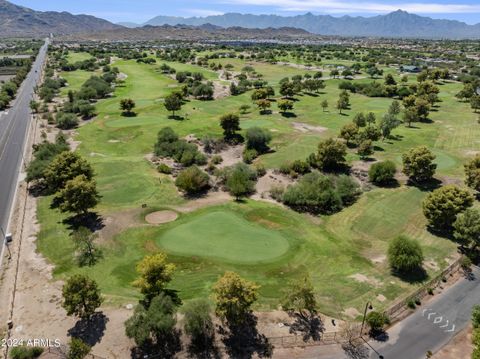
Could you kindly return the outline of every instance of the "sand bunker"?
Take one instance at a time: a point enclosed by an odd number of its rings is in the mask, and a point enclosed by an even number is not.
[[[160,211],[151,213],[146,216],[145,219],[149,224],[153,224],[155,225],[167,223],[175,221],[178,217],[178,215],[175,211],[163,210],[165,211]]]

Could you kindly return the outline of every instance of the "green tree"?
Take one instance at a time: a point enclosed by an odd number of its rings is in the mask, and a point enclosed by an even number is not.
[[[216,311],[217,316],[231,324],[236,325],[243,323],[247,316],[251,311],[251,307],[258,297],[258,291],[260,287],[254,283],[242,278],[236,273],[227,271],[213,286],[213,294],[216,305]]]
[[[293,82],[287,81],[286,82],[282,82],[280,86],[280,93],[283,97],[288,98],[292,98],[295,94],[295,86]]]
[[[472,310],[472,324],[474,329],[479,329],[480,327],[480,305],[475,305]]]
[[[127,115],[131,115],[133,110],[136,106],[135,102],[131,99],[129,98],[125,98],[127,99],[121,99],[120,104],[120,108],[126,116]]]
[[[454,235],[455,239],[463,245],[474,251],[480,246],[480,209],[472,209],[468,208],[465,212],[458,214],[457,218],[453,225],[454,231]]]
[[[100,291],[96,282],[88,277],[83,275],[78,274],[69,278],[64,285],[62,291],[63,299],[62,306],[66,311],[69,316],[74,315],[82,319],[89,319],[95,312],[97,308],[99,308],[103,301]]]
[[[450,230],[457,217],[456,216],[472,206],[474,199],[470,192],[454,185],[448,185],[435,190],[428,195],[423,202],[423,212],[428,221],[430,226],[438,230]]]
[[[383,140],[384,140],[390,136],[393,129],[394,129],[400,125],[400,122],[395,115],[388,113],[382,117],[382,118],[379,124],[380,132],[381,130]]]
[[[191,345],[195,352],[205,352],[214,345],[215,327],[211,316],[212,311],[210,303],[204,299],[195,299],[185,304],[184,311],[185,330],[186,334],[190,336],[191,340]]]
[[[477,113],[480,108],[480,95],[475,95],[471,97],[470,102],[471,108]]]
[[[246,135],[246,145],[247,149],[254,149],[260,154],[264,153],[269,151],[269,144],[272,139],[271,132],[265,129],[258,127],[252,127],[247,130]]]
[[[328,100],[323,100],[321,104],[322,110],[324,112],[328,109],[329,103],[328,105]]]
[[[404,174],[408,176],[412,181],[419,182],[425,182],[431,180],[434,176],[437,165],[433,163],[436,157],[426,146],[419,146],[409,150],[409,151],[402,156],[403,162],[403,170]]]
[[[467,163],[464,167],[466,178],[465,182],[467,186],[468,186],[477,192],[480,192],[480,155],[477,155],[477,156]]]
[[[339,141],[330,138],[320,142],[318,146],[318,150],[316,154],[311,158],[314,162],[310,164],[322,170],[334,170],[339,168],[345,165],[346,159],[347,150],[346,145]]]
[[[282,99],[278,101],[277,105],[280,110],[282,114],[286,114],[289,111],[293,110],[294,105],[293,101],[284,99]]]
[[[77,251],[77,260],[80,266],[91,266],[95,264],[102,255],[102,251],[96,246],[95,241],[97,239],[97,235],[91,232],[87,227],[81,227],[72,233],[72,238],[74,243]]]
[[[31,100],[30,103],[30,109],[34,112],[32,113],[37,113],[39,112],[40,104],[40,103],[34,100]]]
[[[364,113],[363,112],[359,112],[361,113],[358,113],[354,116],[353,123],[357,125],[359,128],[364,127],[365,127],[367,123],[366,121],[366,117]]]
[[[71,212],[79,215],[83,214],[83,215],[87,214],[89,210],[93,208],[98,204],[100,197],[96,188],[96,182],[82,174],[65,183],[65,187],[60,190],[55,196],[53,202],[62,212]]]
[[[175,117],[175,112],[180,111],[182,107],[183,103],[183,101],[181,97],[178,93],[174,92],[165,97],[164,107],[169,111],[172,112],[172,116]]]
[[[145,256],[136,266],[136,270],[139,276],[133,283],[134,286],[140,289],[140,291],[144,296],[148,304],[154,297],[155,297],[163,293],[171,296],[171,292],[166,289],[166,287],[172,279],[172,276],[177,266],[168,262],[166,253],[161,253]]]
[[[395,180],[396,167],[394,162],[390,161],[386,161],[384,162],[378,162],[372,165],[369,171],[369,180],[373,183],[380,185],[385,185],[391,183]]]
[[[271,107],[271,103],[269,100],[265,99],[261,99],[261,100],[256,101],[256,105],[259,107],[260,111],[261,114],[265,114],[270,107]]]
[[[237,200],[254,192],[256,179],[256,175],[255,171],[251,170],[249,166],[243,163],[239,163],[231,168],[228,172],[226,178],[226,186],[231,195],[233,195]]]
[[[199,169],[197,166],[192,166],[187,168],[180,172],[175,182],[176,186],[187,194],[192,195],[200,193],[208,189],[209,185],[209,178],[208,174]]]
[[[46,185],[53,193],[65,187],[66,183],[80,175],[84,175],[87,180],[92,180],[94,173],[90,164],[78,154],[74,152],[65,151],[55,157],[45,170],[44,175]]]
[[[384,329],[385,325],[389,324],[389,319],[386,315],[386,314],[374,311],[371,312],[366,315],[366,322],[370,328],[373,333],[382,331]]]
[[[240,119],[238,115],[234,114],[224,114],[220,119],[220,124],[224,132],[223,133],[225,141],[230,142],[238,137],[237,132],[241,130],[240,125]]]
[[[348,146],[349,145],[350,145],[352,140],[353,141],[356,139],[359,132],[359,130],[358,126],[354,123],[349,123],[345,125],[341,129],[340,133],[340,137],[346,140]]]
[[[357,152],[359,156],[363,159],[364,159],[373,154],[374,152],[372,141],[368,139],[361,141],[358,147]]]
[[[67,359],[84,359],[91,351],[91,347],[82,340],[75,337],[71,339],[69,346],[67,355]]]
[[[388,253],[388,258],[391,269],[396,272],[404,274],[411,273],[421,268],[424,259],[422,249],[418,241],[402,236],[398,236],[389,244]]]
[[[174,357],[174,354],[179,351],[181,347],[177,332],[175,328],[176,322],[176,306],[170,297],[163,294],[159,294],[153,298],[148,306],[140,305],[135,306],[134,315],[125,322],[126,335],[134,340],[137,346],[141,348],[147,353],[151,353],[163,358],[167,358]]]
[[[307,319],[311,316],[316,314],[317,310],[317,302],[313,286],[309,277],[305,276],[304,278],[292,282],[286,290],[282,303],[283,310],[297,312],[303,319]]]

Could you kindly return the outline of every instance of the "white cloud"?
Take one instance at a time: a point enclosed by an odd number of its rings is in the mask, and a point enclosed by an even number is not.
[[[347,0],[343,1],[335,0],[220,0],[225,4],[241,4],[246,5],[269,6],[284,11],[324,11],[340,13],[350,13],[354,12],[361,13],[385,13],[395,11],[399,9],[414,13],[436,13],[440,14],[451,13],[475,13],[480,12],[480,5],[456,4],[420,3],[421,2],[409,3],[385,4],[377,2]]]
[[[185,12],[191,15],[204,17],[205,16],[223,15],[225,13],[223,12],[205,9],[184,9]]]

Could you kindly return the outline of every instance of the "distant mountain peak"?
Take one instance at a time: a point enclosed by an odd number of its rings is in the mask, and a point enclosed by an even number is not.
[[[183,24],[195,26],[200,26],[207,23],[226,28],[236,26],[246,28],[280,28],[285,27],[302,29],[315,34],[337,36],[411,38],[447,38],[451,39],[480,38],[480,25],[468,25],[462,22],[454,20],[439,20],[421,16],[399,9],[388,14],[369,17],[354,17],[346,15],[341,17],[336,17],[329,15],[315,15],[310,12],[300,15],[284,17],[277,15],[260,15],[229,13],[211,16],[185,18],[161,16],[155,17],[143,25],[172,25]]]
[[[0,37],[21,37],[44,36],[51,33],[58,34],[68,34],[82,32],[88,32],[115,29],[121,28],[120,26],[111,23],[105,20],[88,15],[74,15],[64,11],[60,12],[50,11],[45,12],[37,11],[21,6],[17,5],[5,0],[0,0]]]

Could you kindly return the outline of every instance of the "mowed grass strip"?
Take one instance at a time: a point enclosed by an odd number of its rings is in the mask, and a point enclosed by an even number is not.
[[[232,212],[224,211],[217,211],[197,216],[191,220],[163,233],[157,242],[165,250],[176,255],[195,256],[224,260],[233,263],[258,263],[273,260],[285,254],[289,248],[288,240],[279,233],[250,222]]]

